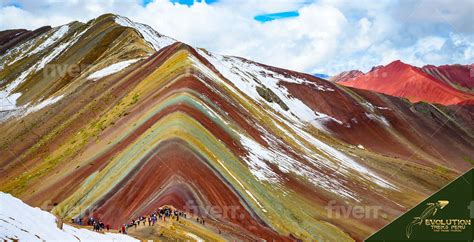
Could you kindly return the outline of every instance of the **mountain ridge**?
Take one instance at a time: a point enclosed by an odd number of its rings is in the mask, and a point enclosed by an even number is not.
[[[462,104],[474,104],[474,96],[471,88],[474,83],[474,77],[471,72],[472,65],[446,65],[438,67],[428,65],[421,68],[409,65],[397,60],[385,66],[379,67],[365,73],[354,71],[346,72],[342,73],[331,80],[342,85],[384,93],[390,95],[406,98],[413,102],[417,102],[424,101],[432,103],[437,103],[445,105]]]

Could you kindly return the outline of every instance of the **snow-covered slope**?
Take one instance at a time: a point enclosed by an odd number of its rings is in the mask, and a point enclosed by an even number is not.
[[[175,40],[169,37],[160,34],[152,28],[149,26],[144,24],[138,23],[136,23],[125,17],[121,16],[117,16],[115,19],[115,22],[120,25],[127,27],[130,27],[136,29],[151,46],[156,50],[158,50],[162,48],[175,42],[177,42]]]
[[[139,241],[131,237],[121,234],[107,233],[103,234],[84,229],[79,229],[66,224],[65,223],[62,230],[57,227],[55,216],[38,208],[31,207],[20,200],[8,194],[0,192],[0,239],[7,241],[12,241],[16,240],[23,241],[107,241]]]
[[[93,73],[87,78],[89,79],[97,79],[110,75],[119,71],[134,63],[140,59],[131,59],[133,60],[128,60],[119,62],[111,65]]]

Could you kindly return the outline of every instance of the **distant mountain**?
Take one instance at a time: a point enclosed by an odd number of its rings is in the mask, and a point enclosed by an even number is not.
[[[364,73],[358,70],[353,70],[349,71],[345,71],[337,75],[330,78],[329,81],[336,82],[343,82],[352,79],[356,77],[364,74]]]
[[[188,217],[129,230],[132,235],[144,240],[151,239],[222,241],[295,241],[360,241],[474,165],[474,107],[467,105],[444,106],[425,103],[413,104],[401,98],[335,84],[312,75],[274,67],[238,57],[221,55],[185,44],[157,32],[150,27],[113,14],[106,14],[85,23],[75,22],[53,28],[32,37],[13,41],[16,35],[10,33],[1,43],[11,43],[0,57],[0,99],[9,104],[9,108],[0,112],[0,191],[10,193],[32,206],[44,206],[67,222],[74,218],[98,218],[115,228],[152,213],[162,206],[170,206],[187,213]],[[424,72],[401,63],[379,68],[421,86],[448,87]],[[361,218],[359,212],[348,212],[353,208],[376,208],[376,214]],[[7,222],[0,220],[0,226],[4,228]],[[205,224],[196,221],[205,218]]]
[[[423,66],[422,69],[425,73],[429,74],[435,78],[454,88],[462,90],[468,92],[474,93],[474,64],[469,65],[449,65],[435,66],[431,65]]]
[[[395,61],[386,66],[374,68],[369,72],[364,74],[359,71],[344,72],[332,79],[334,81],[345,86],[374,91],[390,95],[406,98],[412,102],[418,102],[422,101],[446,105],[463,104],[474,104],[474,79],[472,65],[447,65],[438,67],[432,66],[425,66],[421,68],[415,67],[404,63],[400,61]]]

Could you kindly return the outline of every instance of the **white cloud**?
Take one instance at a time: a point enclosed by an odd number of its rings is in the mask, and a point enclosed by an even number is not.
[[[272,65],[308,72],[321,72],[333,74],[350,69],[360,69],[366,71],[375,65],[386,64],[398,58],[414,65],[456,63],[474,63],[472,38],[474,34],[470,29],[472,21],[467,13],[472,7],[472,2],[463,0],[451,7],[444,1],[409,1],[369,1],[323,0],[318,2],[292,1],[281,0],[272,2],[262,0],[242,1],[222,0],[214,4],[196,3],[191,6],[170,3],[166,0],[157,0],[143,7],[140,0],[118,1],[111,0],[71,1],[26,1],[18,1],[22,9],[10,6],[3,6],[0,10],[0,29],[17,28],[35,28],[45,25],[58,25],[75,20],[86,21],[103,13],[112,12],[126,16],[135,21],[146,23],[162,33],[195,46],[203,47],[218,53],[241,56]],[[263,23],[255,21],[253,17],[258,14],[288,11],[298,10],[300,16]],[[432,12],[436,10],[442,13],[430,15],[427,11],[427,3]],[[406,12],[411,5],[412,13]]]

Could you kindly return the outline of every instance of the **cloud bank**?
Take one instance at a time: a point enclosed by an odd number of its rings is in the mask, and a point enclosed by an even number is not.
[[[376,65],[387,64],[396,59],[415,65],[433,64],[437,65],[457,63],[464,64],[474,63],[474,27],[471,14],[474,10],[474,1],[468,0],[446,1],[442,0],[360,1],[327,0],[313,1],[269,1],[261,0],[239,1],[223,0],[211,3],[199,2],[189,5],[174,3],[167,0],[156,0],[146,4],[140,0],[118,1],[110,0],[72,1],[49,0],[45,1],[25,0],[4,0],[0,9],[0,30],[15,28],[23,28],[32,29],[46,25],[56,26],[76,20],[84,22],[96,17],[101,14],[111,12],[125,16],[135,21],[148,24],[161,33],[195,46],[202,47],[218,53],[246,57],[263,63],[310,73],[324,73],[332,75],[348,69],[359,69],[365,71]],[[264,14],[273,14],[295,10],[299,15],[265,22],[256,21],[255,17]]]

